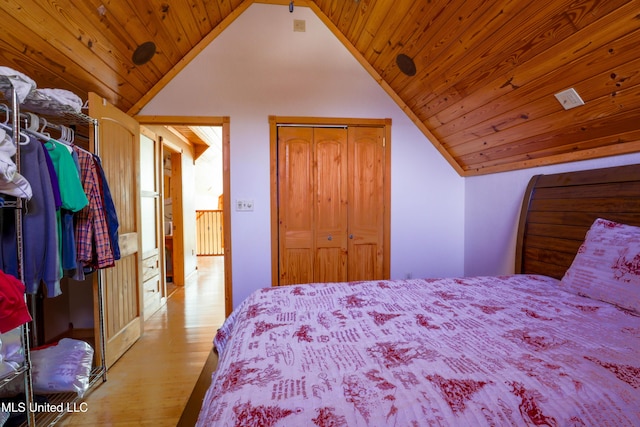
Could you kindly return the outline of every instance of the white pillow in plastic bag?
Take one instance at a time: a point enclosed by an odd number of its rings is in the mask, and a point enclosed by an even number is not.
[[[87,342],[68,338],[62,338],[57,345],[38,350],[31,351],[33,393],[47,394],[65,392],[76,392],[81,398],[89,387],[90,375],[92,367],[94,350]]]
[[[20,327],[0,335],[0,379],[12,374],[21,366],[24,360],[24,356],[21,338],[22,331]]]

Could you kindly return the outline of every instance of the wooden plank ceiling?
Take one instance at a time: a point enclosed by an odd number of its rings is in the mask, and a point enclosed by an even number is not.
[[[430,0],[296,0],[293,7],[309,6],[388,92],[461,175],[468,176],[640,151],[640,2],[636,0]],[[135,115],[161,88],[253,2],[248,0],[7,0],[0,3],[0,64],[22,71],[37,81],[39,86],[69,89],[85,99],[89,91],[96,92],[123,110]],[[565,111],[553,94],[574,87],[586,104]],[[150,54],[151,61],[137,66],[132,59],[137,47],[149,41],[155,42],[155,52],[143,49],[142,54]],[[290,1],[263,1],[287,6]]]

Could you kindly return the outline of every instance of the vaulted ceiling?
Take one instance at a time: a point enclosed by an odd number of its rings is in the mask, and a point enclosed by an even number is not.
[[[463,176],[468,176],[640,151],[640,1],[634,0],[294,0],[294,7],[309,6],[403,109],[455,169]],[[25,73],[43,87],[67,88],[86,100],[88,92],[95,92],[134,116],[160,89],[254,2],[249,0],[7,0],[0,3],[0,64]],[[573,88],[585,104],[565,110],[554,94]],[[259,1],[263,3],[290,5],[289,1]]]

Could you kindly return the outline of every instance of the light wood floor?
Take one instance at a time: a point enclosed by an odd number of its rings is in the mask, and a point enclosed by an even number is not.
[[[176,426],[204,365],[211,351],[214,334],[224,320],[223,271],[223,257],[198,257],[198,274],[184,287],[178,288],[163,307],[145,322],[144,334],[122,358],[116,362],[108,372],[107,382],[101,384],[87,395],[84,400],[88,409],[86,413],[73,413],[65,417],[58,425],[67,426]]]

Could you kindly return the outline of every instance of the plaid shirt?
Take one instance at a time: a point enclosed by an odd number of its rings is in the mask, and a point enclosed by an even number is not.
[[[77,153],[81,171],[81,177],[86,195],[89,200],[89,205],[76,214],[75,235],[78,261],[88,266],[100,269],[114,266],[115,262],[100,189],[100,180],[92,155],[74,146]]]

